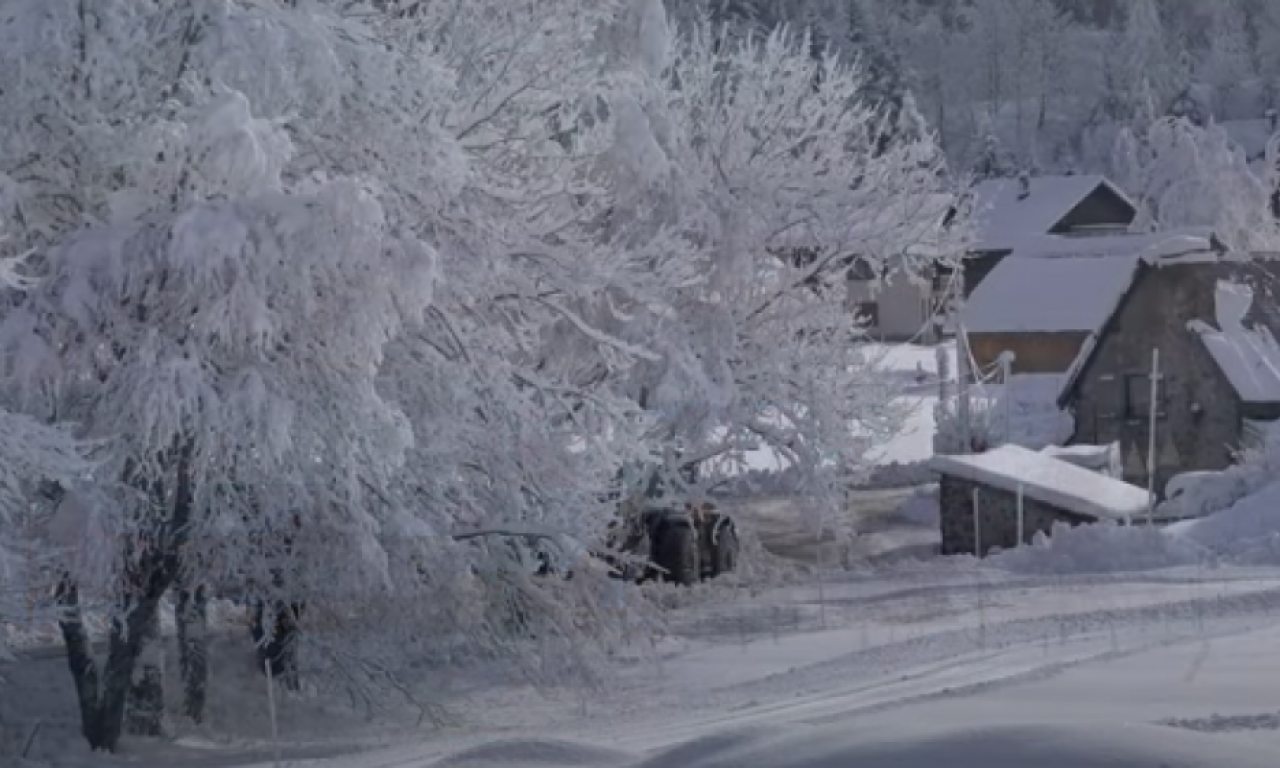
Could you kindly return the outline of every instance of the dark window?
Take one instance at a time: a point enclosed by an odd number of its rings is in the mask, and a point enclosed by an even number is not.
[[[868,328],[876,328],[879,326],[878,309],[878,302],[872,301],[864,301],[855,305],[854,311],[856,316],[860,321],[865,322]]]
[[[1149,373],[1133,373],[1125,376],[1125,419],[1130,420],[1149,420],[1151,407],[1151,379]],[[1156,417],[1161,420],[1166,417],[1168,402],[1167,389],[1168,379],[1162,376],[1159,383]]]

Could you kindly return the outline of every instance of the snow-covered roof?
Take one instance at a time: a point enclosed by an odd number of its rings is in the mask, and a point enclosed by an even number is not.
[[[1136,256],[1104,256],[1027,258],[1008,257],[1002,260],[977,287],[962,309],[960,319],[969,333],[1054,332],[1092,332],[1098,330],[1114,310],[1132,282],[1140,262]]]
[[[1184,227],[1144,233],[1130,232],[1089,235],[1048,235],[1029,237],[1020,243],[1006,258],[1030,258],[1092,256],[1163,256],[1167,254],[1180,254],[1189,250],[1202,250],[1210,248],[1215,235],[1211,227]]]
[[[1015,178],[991,179],[981,181],[972,188],[975,250],[1008,250],[1016,247],[1028,238],[1047,234],[1071,211],[1102,185],[1128,202],[1128,197],[1101,175],[1032,176],[1029,180],[1029,194],[1021,197],[1021,182]]]
[[[1176,263],[1201,256],[1214,261],[1212,231],[1205,229],[1180,229],[1153,233],[1087,237],[1050,235],[1030,238],[1002,260],[976,288],[962,309],[961,320],[970,333],[1051,332],[1098,332],[1131,287],[1141,263]]]
[[[1099,520],[1120,520],[1146,513],[1149,498],[1146,490],[1046,454],[1014,445],[1004,445],[985,453],[969,455],[936,455],[930,462],[931,469],[940,473],[971,481],[1016,494],[1020,486],[1026,497],[1075,514]]]
[[[1241,400],[1246,403],[1280,403],[1280,345],[1270,331],[1263,327],[1246,327],[1242,321],[1252,301],[1252,292],[1245,286],[1220,280],[1216,294],[1218,329],[1201,320],[1193,320],[1188,325],[1189,329],[1198,334],[1207,351]]]

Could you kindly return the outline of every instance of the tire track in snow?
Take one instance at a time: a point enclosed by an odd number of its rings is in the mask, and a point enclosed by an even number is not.
[[[978,628],[946,630],[862,650],[763,679],[718,689],[709,696],[693,697],[686,691],[665,703],[684,711],[713,711],[717,714],[662,721],[655,718],[646,729],[641,712],[633,713],[625,732],[594,730],[583,737],[615,747],[652,749],[677,743],[710,732],[762,723],[833,723],[857,714],[888,710],[943,697],[972,695],[1003,687],[1049,678],[1082,664],[1114,660],[1161,647],[1239,634],[1280,623],[1280,587],[1242,594],[1195,597],[1155,604],[1008,620]]]

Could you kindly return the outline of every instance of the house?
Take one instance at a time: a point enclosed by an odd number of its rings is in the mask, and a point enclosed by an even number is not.
[[[999,261],[964,304],[960,316],[973,362],[981,371],[995,365],[1003,352],[1013,352],[1012,372],[1016,374],[1065,374],[1075,361],[1087,339],[1100,330],[1131,281],[1142,256],[1190,238],[1198,243],[1213,236],[1208,230],[1186,229],[1148,234],[1126,234],[1085,238],[1054,235],[1030,237]]]
[[[918,198],[910,196],[898,205],[890,205],[875,216],[861,218],[845,236],[857,231],[872,251],[903,242],[911,243],[906,252],[873,264],[863,259],[856,260],[849,270],[846,290],[849,309],[866,320],[866,332],[876,339],[933,343],[943,332],[941,316],[950,295],[948,276],[936,266],[938,260],[955,257],[958,249],[948,244],[951,237],[949,229],[956,212],[956,198],[953,194],[933,193]]]
[[[1252,292],[1241,280],[1242,267],[1210,252],[1139,263],[1132,280],[1096,336],[1090,338],[1064,384],[1058,405],[1073,412],[1075,427],[1070,443],[1120,443],[1124,479],[1146,484],[1153,414],[1155,423],[1154,488],[1161,497],[1170,478],[1182,472],[1219,470],[1227,466],[1246,438],[1249,422],[1280,419],[1280,347],[1266,327],[1248,324]],[[1158,367],[1153,407],[1152,370]]]
[[[1075,525],[1107,521],[1118,522],[1140,520],[1150,509],[1149,495],[1144,489],[1088,469],[1049,454],[1010,444],[979,454],[934,456],[929,466],[940,475],[940,502],[941,554],[989,554],[993,548],[1007,549],[1031,542],[1036,533],[1049,533],[1056,523]]]
[[[1000,262],[1031,239],[1051,235],[1066,237],[1085,237],[1127,232],[1137,216],[1137,206],[1117,187],[1101,175],[1062,175],[1024,176],[1016,178],[987,179],[975,184],[971,191],[973,231],[969,255],[965,257],[963,293],[967,299]]]
[[[889,341],[937,342],[943,330],[937,320],[944,309],[947,296],[945,284],[939,281],[935,270],[930,269],[919,275],[912,275],[902,269],[885,270],[882,274],[876,274],[869,270],[864,262],[859,262],[856,269],[851,270],[847,288],[847,294],[850,311],[865,319],[867,332],[872,338]]]

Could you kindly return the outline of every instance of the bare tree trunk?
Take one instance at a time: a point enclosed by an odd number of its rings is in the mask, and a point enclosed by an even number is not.
[[[68,663],[76,688],[81,718],[81,731],[92,750],[116,752],[125,721],[126,704],[129,696],[136,662],[142,652],[148,630],[158,623],[159,597],[148,595],[134,604],[125,604],[123,614],[113,619],[108,648],[108,656],[101,675],[82,621],[76,588],[68,576],[59,585],[57,596],[63,611],[59,624],[68,654]]]
[[[56,598],[61,608],[59,626],[67,651],[67,661],[76,689],[81,721],[81,732],[92,748],[98,749],[96,724],[99,689],[99,677],[97,665],[93,657],[91,645],[84,626],[78,600],[78,590],[68,575],[64,575],[57,588]]]
[[[177,485],[170,517],[156,521],[145,540],[132,542],[127,548],[124,590],[119,612],[112,620],[106,661],[100,675],[80,614],[77,588],[67,574],[59,586],[58,597],[64,611],[59,624],[68,652],[68,663],[76,686],[82,721],[82,733],[93,750],[116,752],[124,728],[130,693],[138,697],[130,723],[147,732],[158,731],[163,711],[163,683],[158,664],[148,650],[148,643],[158,652],[160,643],[159,616],[160,601],[178,576],[193,511],[190,464],[193,456],[190,441],[175,448]],[[162,509],[166,494],[158,482],[139,487]],[[144,665],[135,690],[134,674],[140,658]]]
[[[206,589],[201,585],[192,590],[184,589],[179,592],[176,621],[179,647],[179,661],[183,687],[184,713],[196,723],[203,722],[208,683],[207,643],[208,629],[208,603]]]
[[[137,736],[160,737],[164,735],[164,647],[160,630],[159,605],[145,626],[143,637],[139,638],[138,653],[127,699],[125,729],[128,734]]]
[[[108,652],[98,706],[98,743],[95,748],[115,752],[124,728],[127,705],[137,664],[154,626],[158,624],[159,603],[163,590],[156,594],[144,594],[141,599],[125,605],[125,615],[114,621],[109,639]]]
[[[276,603],[272,619],[268,625],[267,616],[268,608],[266,602],[259,602],[255,610],[251,633],[257,648],[259,663],[264,673],[269,665],[272,678],[284,688],[295,691],[300,688],[298,664],[298,647],[300,630],[298,620],[304,607],[301,603]]]

